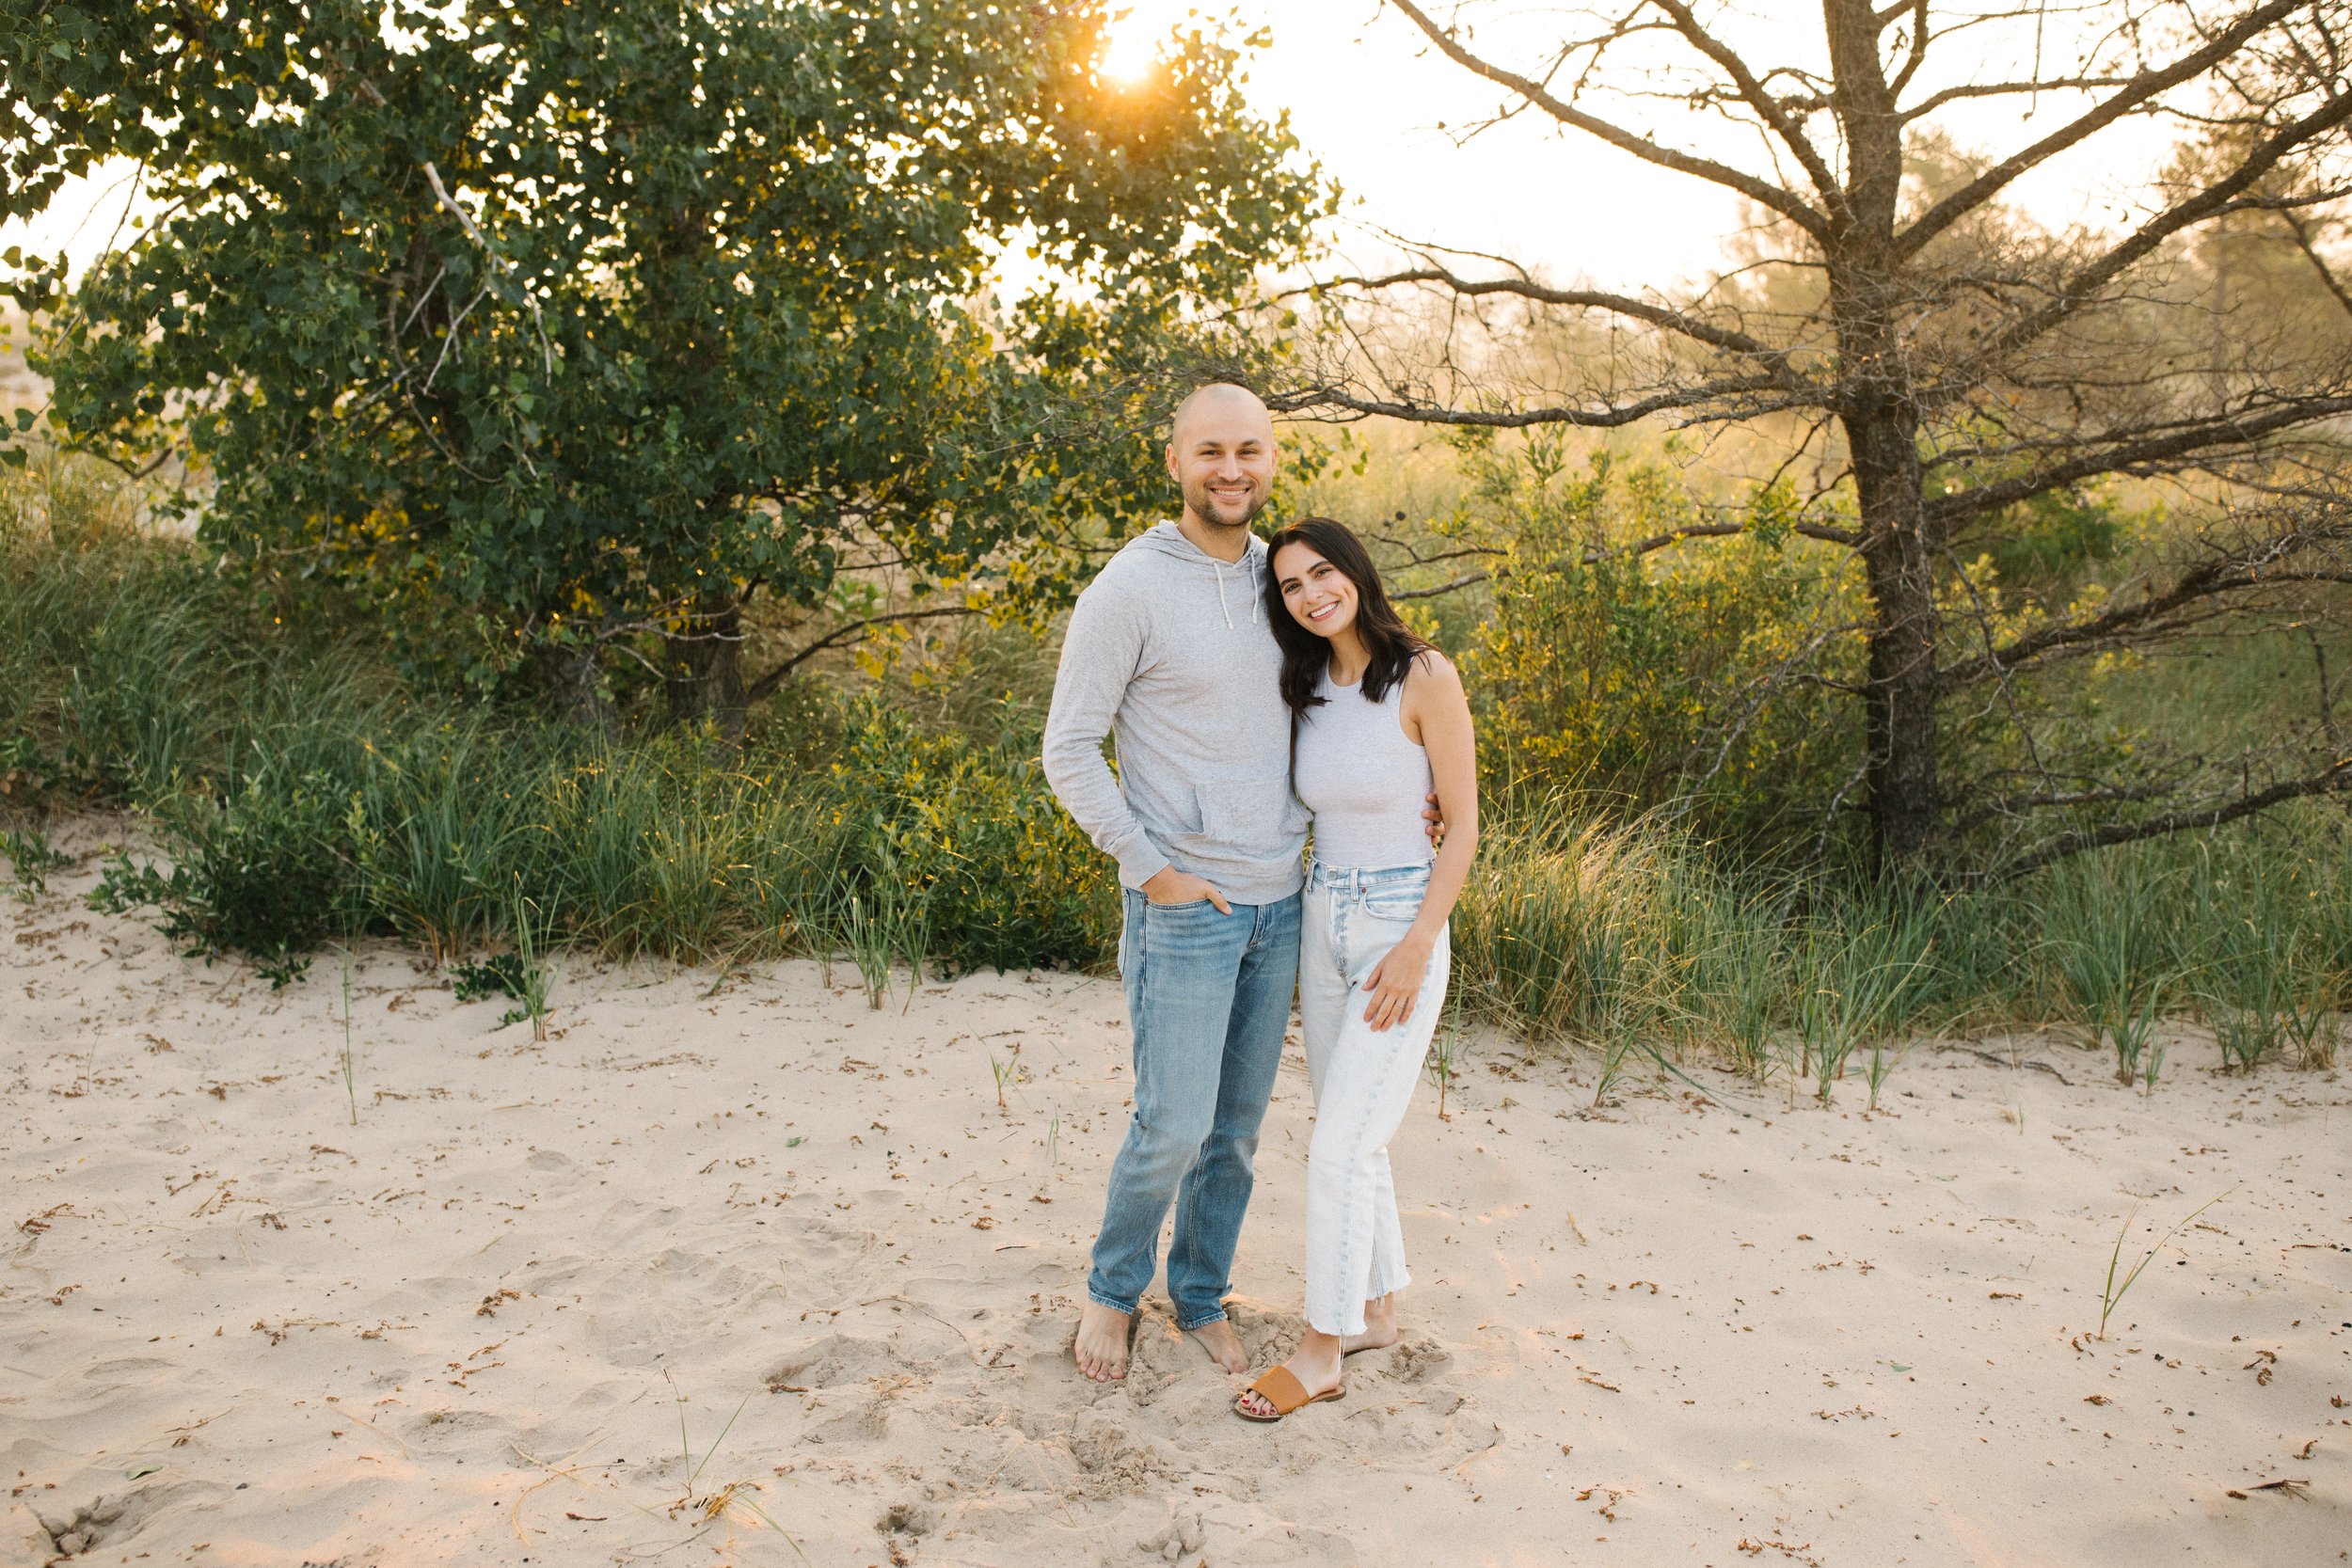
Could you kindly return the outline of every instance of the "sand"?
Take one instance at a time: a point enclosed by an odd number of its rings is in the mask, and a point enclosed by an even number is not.
[[[147,926],[87,911],[88,861],[31,903],[0,903],[7,1268],[0,1275],[0,1452],[11,1483],[0,1562],[424,1563],[1070,1564],[2308,1564],[2345,1560],[2352,1527],[2352,1087],[2332,1073],[2217,1074],[2211,1044],[2184,1034],[2153,1095],[2119,1088],[2100,1059],[2055,1036],[1914,1045],[1872,1116],[1855,1081],[1827,1108],[1693,1065],[1708,1098],[1640,1076],[1596,1113],[1592,1058],[1478,1042],[1439,1118],[1425,1090],[1393,1147],[1414,1272],[1401,1345],[1352,1358],[1350,1395],[1267,1429],[1229,1414],[1233,1388],[1150,1302],[1124,1385],[1086,1383],[1066,1348],[1128,1083],[1119,989],[1100,977],[986,973],[897,993],[883,1012],[811,962],[715,971],[566,961],[544,1043],[390,943],[364,945],[350,967],[351,1085],[343,1078],[343,967],[332,952],[283,992],[239,966],[183,960]],[[1297,1336],[1308,1084],[1294,1050],[1268,1116],[1232,1313],[1260,1366]],[[2165,1243],[2096,1339],[2108,1254],[2129,1216],[2124,1265],[2193,1209],[2218,1199]],[[97,822],[60,836],[87,854],[111,828]]]

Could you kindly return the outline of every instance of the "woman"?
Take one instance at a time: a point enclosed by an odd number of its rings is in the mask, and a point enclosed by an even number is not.
[[[1336,521],[1313,517],[1279,531],[1268,544],[1267,614],[1283,652],[1281,692],[1294,719],[1294,785],[1315,819],[1301,939],[1300,1005],[1317,1117],[1310,1150],[1306,1309],[1308,1331],[1295,1355],[1258,1379],[1236,1400],[1236,1413],[1250,1420],[1274,1421],[1309,1402],[1342,1397],[1343,1355],[1396,1342],[1395,1292],[1408,1283],[1386,1146],[1403,1120],[1442,1007],[1450,967],[1447,920],[1466,880],[1478,835],[1473,732],[1468,703],[1454,667],[1406,627],[1388,600],[1372,560],[1354,534]],[[1434,784],[1449,824],[1433,862],[1422,812]]]

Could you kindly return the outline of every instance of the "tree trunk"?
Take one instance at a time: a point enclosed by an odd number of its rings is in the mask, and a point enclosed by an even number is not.
[[[1851,458],[1871,617],[1866,709],[1866,772],[1874,856],[1883,874],[1921,868],[1941,847],[1937,707],[1938,616],[1933,540],[1927,537],[1916,408],[1901,324],[1912,297],[1893,245],[1903,173],[1902,124],[1880,53],[1881,24],[1871,0],[1826,0],[1824,12],[1835,83],[1834,104],[1847,145],[1848,179],[1832,206],[1832,228],[1824,247],[1844,384],[1838,410]]]
[[[739,742],[746,723],[747,701],[740,657],[743,640],[739,604],[732,596],[698,599],[681,628],[665,636],[666,686],[670,717],[677,724],[712,721],[727,742]]]
[[[1879,869],[1896,873],[1921,867],[1940,846],[1941,808],[1938,770],[1937,661],[1939,621],[1931,541],[1926,538],[1915,420],[1900,410],[1884,410],[1846,422],[1853,460],[1867,589],[1871,602],[1866,711],[1867,803]]]
[[[556,722],[612,734],[617,726],[610,693],[605,689],[600,664],[594,647],[562,643],[540,643],[534,648],[533,660],[545,712]]]

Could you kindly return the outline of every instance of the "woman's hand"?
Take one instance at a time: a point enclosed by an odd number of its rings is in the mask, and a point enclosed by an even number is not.
[[[1369,1000],[1363,1016],[1376,1033],[1409,1021],[1421,990],[1435,940],[1417,931],[1409,933],[1380,959],[1363,985]]]

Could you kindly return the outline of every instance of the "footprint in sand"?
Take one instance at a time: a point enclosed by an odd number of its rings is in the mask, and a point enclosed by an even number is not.
[[[36,1513],[35,1517],[52,1540],[60,1558],[88,1555],[102,1544],[111,1547],[125,1546],[149,1520],[173,1503],[227,1491],[219,1485],[183,1482],[155,1484],[122,1493],[103,1495],[69,1514],[56,1516]]]
[[[1403,1340],[1389,1354],[1386,1370],[1389,1376],[1401,1382],[1417,1383],[1425,1381],[1448,1365],[1452,1359],[1451,1354],[1435,1338],[1424,1335]]]
[[[802,1441],[807,1444],[824,1446],[879,1441],[887,1436],[889,1411],[885,1399],[878,1395],[850,1396],[859,1402],[850,1407],[824,1417],[803,1433]]]
[[[798,1392],[834,1387],[897,1368],[900,1362],[888,1341],[835,1333],[786,1357],[768,1371],[764,1382],[771,1392]]]

